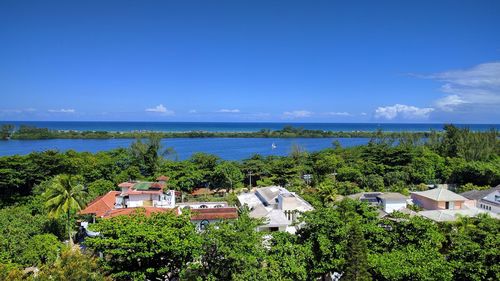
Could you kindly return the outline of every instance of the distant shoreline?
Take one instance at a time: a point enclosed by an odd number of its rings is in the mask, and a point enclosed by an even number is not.
[[[262,129],[258,131],[236,131],[232,132],[228,131],[191,131],[169,132],[141,130],[124,132],[122,131],[88,131],[66,130],[53,130],[46,128],[39,128],[22,124],[19,128],[12,126],[4,130],[2,139],[7,140],[31,140],[54,139],[126,139],[147,138],[151,136],[155,136],[166,139],[171,138],[362,138],[391,137],[395,138],[403,136],[409,136],[419,138],[425,138],[434,132],[397,132],[371,131],[350,131],[346,132],[342,131],[310,130],[288,126],[280,130],[276,130]]]

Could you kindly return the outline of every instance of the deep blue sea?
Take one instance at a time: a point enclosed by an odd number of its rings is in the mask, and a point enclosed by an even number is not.
[[[307,151],[311,152],[331,147],[334,140],[339,140],[342,146],[347,147],[365,144],[370,140],[365,138],[304,138],[284,139],[262,138],[176,138],[174,139],[164,139],[162,142],[164,147],[172,147],[176,153],[172,158],[181,160],[189,158],[194,152],[203,152],[213,154],[227,160],[239,160],[251,157],[253,154],[268,155],[288,155],[291,151],[292,145],[297,144],[301,146]],[[69,150],[95,152],[108,150],[120,147],[128,148],[133,140],[129,139],[115,139],[97,140],[87,139],[83,140],[77,139],[52,139],[50,140],[16,140],[0,141],[0,156],[19,154],[27,154],[33,151],[42,151],[52,149],[63,151]],[[276,149],[272,149],[273,142],[276,145]]]
[[[36,121],[0,121],[0,125],[5,124],[13,124],[17,126],[24,124],[38,127],[59,130],[94,131],[172,131],[208,131],[231,132],[240,132],[257,131],[264,129],[278,130],[288,125],[314,130],[341,131],[349,132],[352,131],[374,131],[381,129],[384,131],[419,131],[442,130],[444,124],[431,123],[433,124],[417,123],[415,124],[403,123],[292,123],[288,122],[278,123],[255,123],[209,122],[100,122]],[[460,127],[468,127],[473,130],[487,130],[491,128],[500,129],[500,124],[454,124]]]
[[[76,130],[83,131],[87,130],[102,131],[215,131],[234,132],[257,131],[261,129],[279,130],[288,125],[309,129],[339,131],[374,131],[380,129],[387,131],[418,131],[441,130],[444,124],[424,124],[356,123],[352,124],[348,123],[205,123],[183,122],[27,122],[12,122],[0,121],[0,125],[6,123],[18,126],[22,124],[58,130]],[[163,140],[164,146],[173,148],[176,152],[177,159],[186,159],[196,152],[202,152],[214,154],[224,159],[231,160],[240,160],[250,157],[254,154],[269,155],[289,155],[292,145],[298,144],[310,152],[332,147],[332,142],[337,139],[343,147],[348,147],[366,144],[369,140],[365,138],[305,138],[283,139],[257,138],[178,138]],[[113,149],[120,147],[128,147],[133,140],[127,139],[114,139],[100,140],[56,139],[54,140],[18,140],[0,141],[0,156],[19,154],[23,155],[35,151],[41,151],[52,149],[63,151],[69,150],[95,152]],[[474,125],[456,125],[462,127],[468,127],[474,130],[487,130],[491,128],[500,129],[500,125],[472,124]],[[273,142],[277,148],[272,149]]]

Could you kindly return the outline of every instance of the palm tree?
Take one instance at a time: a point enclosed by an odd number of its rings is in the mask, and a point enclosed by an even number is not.
[[[339,197],[338,192],[338,190],[334,182],[329,182],[328,180],[326,181],[321,183],[318,188],[319,193],[322,198],[324,203],[329,204],[333,203],[333,202],[337,201],[338,197]]]
[[[84,186],[81,184],[76,182],[72,176],[64,174],[54,177],[50,186],[45,193],[46,202],[45,205],[49,212],[49,217],[58,217],[64,214],[67,216],[67,227],[70,245],[73,244],[70,225],[71,213],[80,210],[85,206],[84,202],[85,194]]]
[[[157,171],[161,161],[162,157],[166,157],[175,156],[175,151],[171,148],[164,148],[161,143],[161,136],[157,134],[151,134],[146,141],[142,141],[141,139],[137,139],[134,143],[132,143],[129,150],[134,160],[136,165],[140,167],[141,173],[145,176],[152,176]]]

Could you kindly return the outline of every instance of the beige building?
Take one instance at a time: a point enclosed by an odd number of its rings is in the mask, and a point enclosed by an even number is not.
[[[411,198],[413,203],[421,207],[426,210],[458,210],[464,208],[464,204],[468,199],[447,189],[441,188],[437,188],[429,190],[418,192],[411,192]]]

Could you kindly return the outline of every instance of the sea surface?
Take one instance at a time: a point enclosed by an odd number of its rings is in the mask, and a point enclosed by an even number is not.
[[[333,147],[333,141],[338,140],[343,147],[348,147],[366,144],[370,140],[367,138],[175,138],[173,139],[164,139],[162,143],[164,147],[171,147],[176,151],[170,158],[182,160],[189,158],[194,152],[201,152],[213,154],[227,160],[239,160],[248,158],[255,154],[259,154],[264,156],[273,155],[285,156],[290,154],[293,145],[299,145],[307,151],[311,152]],[[73,150],[81,152],[85,151],[90,152],[96,152],[109,150],[122,147],[123,148],[129,147],[134,140],[130,139],[107,139],[103,140],[87,139],[51,139],[49,140],[16,140],[0,141],[0,156],[20,154],[21,155],[28,154],[34,151],[43,151],[51,149],[62,151]],[[272,148],[273,142],[276,148]]]
[[[95,131],[120,131],[124,132],[137,131],[153,131],[176,132],[194,131],[227,132],[245,132],[258,131],[262,129],[279,130],[288,125],[295,127],[301,127],[305,129],[318,130],[351,132],[352,131],[376,131],[380,129],[384,131],[407,131],[418,132],[443,129],[444,124],[430,123],[417,123],[413,124],[407,123],[292,123],[288,122],[278,123],[258,122],[260,123],[226,122],[99,122],[37,121],[0,121],[0,125],[5,124],[12,124],[18,127],[21,125],[27,125],[58,130]],[[492,128],[500,129],[500,124],[454,124],[459,127],[468,127],[472,130],[483,131]]]
[[[440,124],[360,123],[234,123],[212,122],[60,122],[38,121],[0,121],[0,125],[5,124],[14,124],[17,128],[21,125],[27,125],[56,130],[101,131],[150,131],[179,132],[190,131],[245,132],[258,131],[262,129],[278,130],[288,125],[307,129],[350,132],[355,131],[375,131],[379,129],[386,131],[407,131],[418,132],[434,130],[442,130],[444,124]],[[369,139],[365,138],[290,138],[279,139],[263,138],[177,138],[163,140],[164,147],[173,147],[176,153],[173,157],[179,159],[186,159],[196,152],[215,154],[224,159],[231,160],[240,160],[250,157],[254,154],[269,155],[289,155],[292,145],[297,144],[310,152],[332,147],[332,141],[337,140],[345,147],[361,145],[368,143]],[[95,152],[108,150],[121,147],[125,148],[129,146],[133,140],[129,139],[107,139],[103,140],[87,139],[53,139],[49,140],[16,140],[0,141],[0,156],[20,154],[21,155],[28,154],[34,151],[42,151],[52,149],[63,151],[69,150]],[[500,129],[500,124],[458,124],[459,127],[468,127],[472,130],[483,131],[491,128]],[[277,148],[272,149],[273,142]]]

